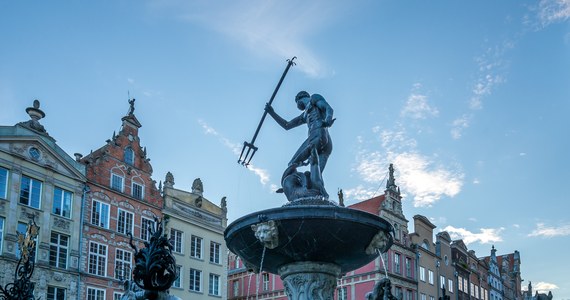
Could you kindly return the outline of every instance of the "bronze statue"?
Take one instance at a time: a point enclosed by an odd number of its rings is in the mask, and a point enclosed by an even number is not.
[[[317,94],[310,95],[307,91],[301,91],[295,96],[295,101],[299,110],[303,111],[300,115],[289,121],[285,120],[275,112],[270,103],[266,104],[265,111],[283,128],[287,130],[298,127],[303,124],[307,124],[308,128],[308,136],[293,156],[288,165],[289,168],[284,173],[290,172],[291,167],[295,168],[300,166],[317,164],[318,177],[321,178],[322,174],[332,150],[332,142],[327,127],[331,127],[334,122],[332,108],[321,95]],[[317,158],[311,160],[312,150],[316,150]],[[328,198],[328,194],[324,193],[325,198]]]

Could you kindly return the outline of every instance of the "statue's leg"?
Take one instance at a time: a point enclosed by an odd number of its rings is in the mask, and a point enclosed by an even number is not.
[[[305,140],[293,156],[288,165],[290,166],[294,164],[301,165],[310,157],[311,144],[310,139]]]

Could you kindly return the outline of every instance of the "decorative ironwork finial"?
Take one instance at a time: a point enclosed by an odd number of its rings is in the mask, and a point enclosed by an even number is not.
[[[151,236],[150,242],[144,242],[145,248],[138,250],[133,243],[132,235],[129,233],[131,246],[135,251],[135,266],[133,272],[133,280],[138,287],[148,291],[167,291],[178,277],[175,260],[172,254],[172,246],[167,237],[163,232],[163,221],[154,216],[156,227],[150,226],[142,230],[148,230]]]
[[[29,222],[25,235],[18,232],[18,244],[21,255],[14,274],[14,282],[8,284],[4,287],[0,286],[0,300],[33,300],[37,299],[33,295],[35,284],[30,280],[33,274],[35,257],[36,239],[39,231],[39,227],[35,222],[33,217]]]

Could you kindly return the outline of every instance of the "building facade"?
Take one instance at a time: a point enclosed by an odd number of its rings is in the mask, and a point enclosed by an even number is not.
[[[81,205],[84,193],[85,181],[85,168],[62,150],[39,122],[46,115],[40,108],[39,100],[35,100],[32,107],[25,109],[31,119],[12,126],[0,126],[0,266],[0,284],[3,286],[14,281],[15,268],[20,256],[17,233],[25,233],[28,224],[32,218],[40,228],[36,241],[35,270],[31,279],[35,283],[35,295],[44,299],[78,299],[78,290],[80,282],[80,271],[79,267],[80,251]]]
[[[165,204],[163,213],[168,222],[166,228],[173,246],[173,253],[176,260],[179,277],[170,290],[170,293],[183,299],[227,299],[227,269],[227,249],[223,234],[227,224],[227,211],[226,198],[222,198],[219,206],[206,199],[203,194],[204,190],[202,181],[198,178],[193,183],[191,192],[174,188],[174,176],[169,172],[166,177],[163,189],[163,193]]]
[[[436,246],[433,241],[433,231],[436,226],[429,221],[425,216],[415,215],[414,218],[414,232],[410,235],[412,243],[416,248],[418,260],[417,259],[418,269],[418,286],[419,300],[434,300],[439,298],[440,290],[439,286],[440,276],[439,267],[440,269],[441,260],[439,256],[437,255]]]
[[[155,225],[155,218],[162,218],[163,199],[152,177],[152,167],[145,148],[141,146],[138,131],[141,125],[134,114],[134,99],[129,101],[131,105],[128,114],[121,119],[122,125],[118,134],[113,133],[112,138],[106,141],[105,145],[84,157],[77,155],[77,160],[85,164],[88,190],[84,204],[82,217],[83,225],[81,232],[81,259],[82,283],[80,291],[80,299],[95,300],[117,300],[123,295],[123,281],[131,279],[134,257],[134,252],[129,243],[132,235],[134,244],[140,249],[145,241],[150,240],[149,227]]]

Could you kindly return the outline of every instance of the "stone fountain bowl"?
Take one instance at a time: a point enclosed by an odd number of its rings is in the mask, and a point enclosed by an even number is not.
[[[289,205],[283,207],[265,210],[253,213],[240,218],[230,224],[226,229],[224,234],[228,248],[243,259],[251,269],[258,271],[262,266],[262,271],[278,274],[279,267],[292,263],[305,262],[312,262],[331,263],[339,266],[343,274],[363,266],[375,259],[379,254],[375,251],[367,251],[371,242],[379,232],[384,232],[389,239],[381,251],[386,251],[393,243],[392,235],[393,231],[391,224],[378,216],[362,211],[331,205]],[[277,226],[278,238],[269,248],[257,239],[251,226],[271,222]]]

